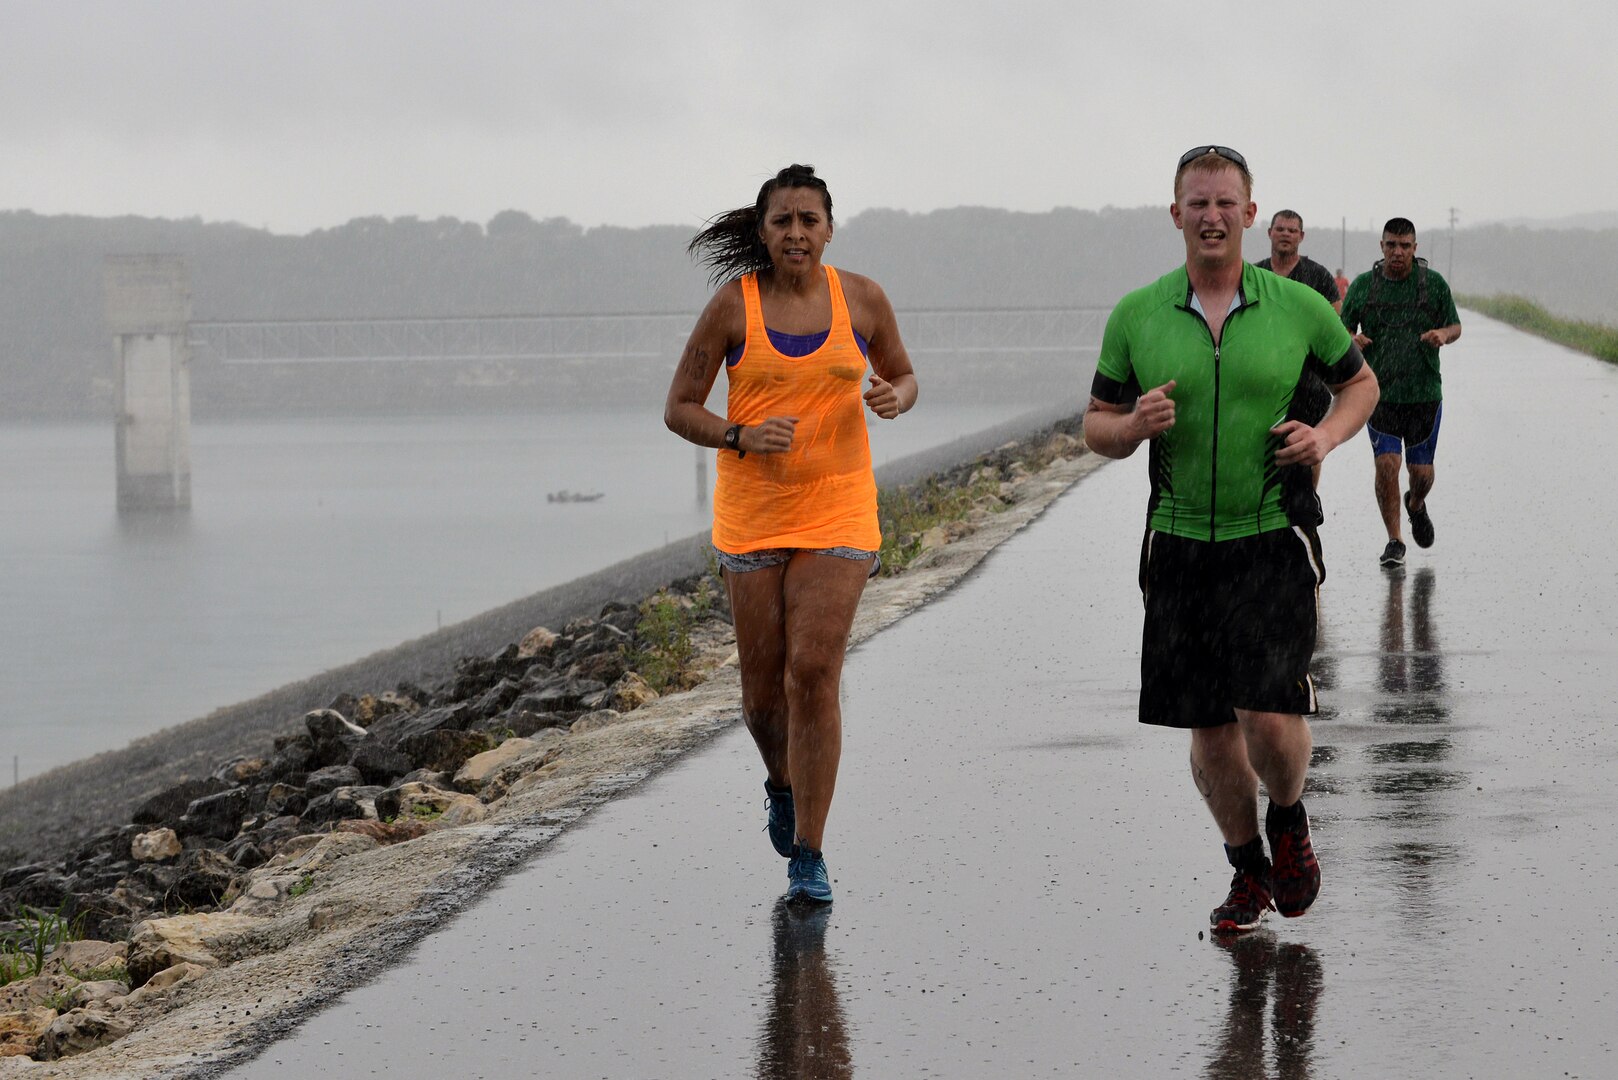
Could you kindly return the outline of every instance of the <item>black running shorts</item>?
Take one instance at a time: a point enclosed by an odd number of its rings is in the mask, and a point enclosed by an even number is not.
[[[1300,526],[1218,543],[1186,539],[1148,530],[1143,543],[1139,578],[1145,602],[1139,718],[1142,723],[1181,728],[1213,727],[1234,721],[1234,709],[1292,714],[1313,714],[1316,710],[1315,688],[1308,671],[1316,641],[1317,590],[1326,575],[1316,531]]]
[[[1378,403],[1368,421],[1368,426],[1375,431],[1396,437],[1407,446],[1415,446],[1426,442],[1433,434],[1437,426],[1441,401],[1414,403]]]

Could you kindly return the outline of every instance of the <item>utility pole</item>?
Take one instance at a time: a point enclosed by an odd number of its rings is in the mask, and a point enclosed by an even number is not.
[[[1453,264],[1455,227],[1458,219],[1458,208],[1450,207],[1449,212],[1449,252],[1448,267],[1446,275],[1453,289]]]

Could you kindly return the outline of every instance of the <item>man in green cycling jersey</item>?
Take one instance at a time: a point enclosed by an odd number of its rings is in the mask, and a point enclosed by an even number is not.
[[[1108,320],[1085,421],[1086,443],[1104,456],[1123,458],[1149,442],[1150,497],[1139,573],[1145,601],[1140,721],[1190,730],[1192,775],[1212,814],[1235,872],[1229,896],[1210,916],[1214,931],[1227,934],[1256,928],[1271,905],[1286,917],[1304,914],[1319,892],[1320,874],[1301,797],[1313,745],[1306,719],[1317,708],[1309,667],[1315,643],[1316,591],[1325,574],[1316,529],[1322,516],[1309,471],[1362,427],[1378,400],[1377,381],[1330,304],[1310,287],[1258,269],[1242,260],[1242,234],[1256,216],[1247,162],[1227,146],[1202,146],[1181,157],[1170,214],[1185,240],[1186,265],[1121,300]],[[1332,408],[1315,424],[1301,420],[1303,385],[1314,372],[1332,393]],[[1256,811],[1259,781],[1270,796],[1264,825],[1273,858],[1267,857]]]

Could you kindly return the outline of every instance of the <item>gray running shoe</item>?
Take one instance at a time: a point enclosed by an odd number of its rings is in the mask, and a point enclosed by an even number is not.
[[[1404,565],[1406,553],[1406,547],[1403,542],[1390,539],[1380,557],[1380,565],[1386,569],[1400,568]]]

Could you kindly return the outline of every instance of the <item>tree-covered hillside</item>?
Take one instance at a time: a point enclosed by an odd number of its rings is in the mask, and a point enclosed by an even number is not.
[[[107,406],[110,348],[102,321],[101,266],[105,254],[178,252],[188,259],[197,319],[267,319],[561,313],[692,312],[699,310],[708,292],[705,275],[685,254],[689,227],[582,228],[563,219],[538,220],[513,209],[496,215],[486,225],[446,218],[437,220],[365,218],[302,236],[283,236],[236,224],[135,218],[46,217],[19,210],[0,215],[0,417],[101,417]],[[1110,305],[1126,290],[1168,271],[1183,254],[1164,207],[1033,213],[966,207],[921,214],[876,209],[839,223],[829,261],[876,277],[899,308]],[[1559,315],[1610,321],[1610,298],[1618,292],[1618,231],[1493,226],[1459,231],[1454,242],[1454,287],[1470,294],[1512,293],[1532,298]],[[1304,250],[1334,268],[1344,241],[1338,231],[1314,228]],[[1346,235],[1350,275],[1369,267],[1375,256],[1374,236],[1361,230]],[[1450,269],[1448,235],[1423,234],[1422,251],[1440,271]],[[1261,223],[1246,239],[1250,259],[1268,253]],[[216,405],[204,391],[197,404],[200,415]]]

